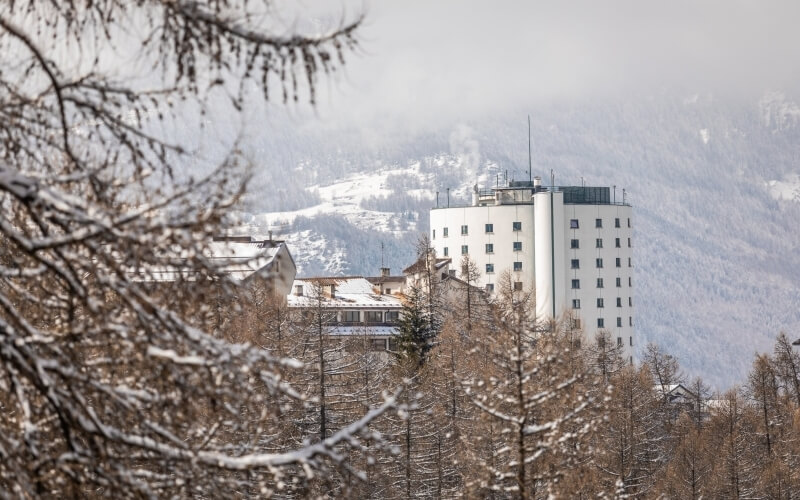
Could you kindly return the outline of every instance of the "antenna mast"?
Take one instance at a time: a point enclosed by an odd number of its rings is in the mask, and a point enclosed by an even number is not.
[[[532,185],[532,170],[531,147],[531,132],[530,115],[528,115],[528,136],[529,170],[529,181]]]

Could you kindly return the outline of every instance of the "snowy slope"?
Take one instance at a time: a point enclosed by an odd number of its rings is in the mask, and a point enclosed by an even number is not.
[[[688,373],[701,376],[720,388],[743,382],[754,352],[770,350],[778,331],[800,336],[800,169],[797,145],[800,141],[800,107],[783,94],[770,93],[750,104],[732,104],[707,95],[662,95],[614,103],[543,107],[532,113],[533,171],[547,178],[552,167],[558,184],[581,183],[624,186],[634,207],[637,320],[641,349],[647,341],[657,342],[678,356]],[[527,177],[527,138],[520,126],[527,118],[511,114],[486,117],[467,126],[456,124],[453,129],[410,138],[390,149],[373,150],[347,134],[327,138],[331,146],[317,136],[302,145],[308,156],[290,175],[263,176],[264,191],[254,190],[254,197],[262,197],[242,219],[251,232],[265,236],[269,230],[288,241],[303,274],[374,274],[382,262],[396,272],[411,261],[418,233],[428,229],[428,209],[435,204],[436,191],[442,204],[448,187],[452,199],[466,200],[474,183],[486,186],[499,176]],[[287,189],[279,204],[264,194],[274,189]]]

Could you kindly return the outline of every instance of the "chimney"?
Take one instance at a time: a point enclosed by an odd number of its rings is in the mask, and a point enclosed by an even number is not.
[[[541,177],[539,176],[535,176],[533,179],[533,185],[535,189],[538,189],[540,186],[541,188]]]
[[[295,296],[303,296],[303,285],[295,285]]]
[[[336,294],[335,296],[336,285],[332,284],[331,284],[327,287],[326,288],[328,293],[327,294],[331,299],[335,298]]]
[[[386,267],[382,267],[381,269],[380,267],[380,276],[383,277],[389,277],[390,275],[390,268]]]
[[[271,242],[272,242],[273,238],[273,235],[272,230],[269,230],[268,233],[268,241]]]

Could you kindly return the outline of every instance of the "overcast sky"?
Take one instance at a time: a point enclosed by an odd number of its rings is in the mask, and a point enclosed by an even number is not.
[[[458,120],[522,105],[624,96],[633,92],[641,96],[669,87],[687,91],[752,96],[769,89],[794,90],[800,81],[800,1],[684,0],[657,1],[635,0],[572,0],[553,2],[435,0],[365,1],[336,1],[300,3],[299,26],[330,26],[329,19],[316,13],[326,12],[335,20],[365,10],[367,18],[360,32],[361,52],[349,56],[345,73],[325,84],[317,118],[328,124],[348,120],[366,124],[378,119],[416,124]]]

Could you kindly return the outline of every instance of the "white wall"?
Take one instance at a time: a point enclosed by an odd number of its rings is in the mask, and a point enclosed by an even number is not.
[[[481,274],[480,280],[475,285],[483,287],[487,284],[496,284],[501,273],[507,269],[512,272],[513,280],[522,282],[526,289],[532,288],[534,281],[534,238],[533,205],[519,205],[477,206],[437,209],[432,209],[430,213],[432,244],[436,251],[438,257],[443,257],[445,248],[449,249],[449,255],[453,260],[451,267],[460,276],[461,245],[467,245],[470,258],[475,261]],[[522,272],[513,272],[513,262],[522,262]],[[494,254],[487,254],[484,247],[488,243],[493,244]],[[513,251],[513,242],[522,242],[522,251]],[[513,231],[514,221],[521,222],[523,228],[519,231]],[[493,233],[487,234],[484,227],[488,223],[493,224]],[[461,236],[461,225],[468,225],[468,235]],[[494,264],[494,273],[486,273],[486,264]],[[443,227],[448,227],[449,235],[446,239],[443,235]]]

